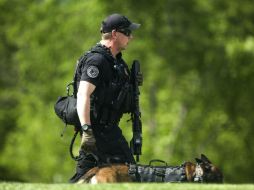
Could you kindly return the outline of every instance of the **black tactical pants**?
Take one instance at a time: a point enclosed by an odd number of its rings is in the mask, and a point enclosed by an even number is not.
[[[103,163],[131,163],[135,163],[135,161],[127,142],[125,138],[122,134],[120,127],[116,125],[111,127],[100,126],[96,126],[94,129],[94,133],[96,140],[96,145],[100,159]]]

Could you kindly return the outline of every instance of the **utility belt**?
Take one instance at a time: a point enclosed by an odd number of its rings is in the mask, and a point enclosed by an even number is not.
[[[178,166],[168,166],[167,163],[161,160],[151,160],[149,164],[150,165],[145,165],[131,164],[129,167],[129,174],[132,180],[136,182],[183,182],[187,181],[184,165]],[[165,166],[153,166],[152,163],[154,162],[161,162],[165,164]]]

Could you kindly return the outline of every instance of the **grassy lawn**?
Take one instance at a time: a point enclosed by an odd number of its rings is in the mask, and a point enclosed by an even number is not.
[[[170,183],[166,184],[145,183],[141,184],[133,184],[135,183],[130,184],[126,183],[127,184],[113,184],[93,185],[83,184],[83,185],[61,184],[43,184],[21,183],[0,183],[0,190],[78,190],[82,189],[89,190],[132,190],[136,189],[139,190],[204,190],[226,190],[224,189],[233,190],[254,190],[254,185],[248,184],[241,185],[225,184],[221,185],[203,184],[174,184]]]

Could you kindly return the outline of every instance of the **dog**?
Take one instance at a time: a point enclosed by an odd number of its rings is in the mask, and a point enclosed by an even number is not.
[[[111,164],[113,165],[108,165],[95,167],[90,170],[83,176],[79,179],[78,184],[83,183],[97,184],[100,183],[111,183],[132,182],[136,182],[130,175],[130,165],[122,164]],[[185,180],[184,182],[194,182],[217,183],[223,183],[223,175],[221,171],[215,166],[212,163],[204,154],[201,154],[201,158],[196,158],[196,164],[195,164],[191,162],[186,162],[180,167],[183,167]],[[152,182],[150,181],[140,181],[143,182]],[[179,167],[175,167],[173,168],[177,168]]]

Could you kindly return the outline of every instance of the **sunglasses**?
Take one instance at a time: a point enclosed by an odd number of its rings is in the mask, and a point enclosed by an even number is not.
[[[127,29],[118,29],[117,32],[119,32],[123,34],[128,37],[132,36],[131,35],[131,30]]]

